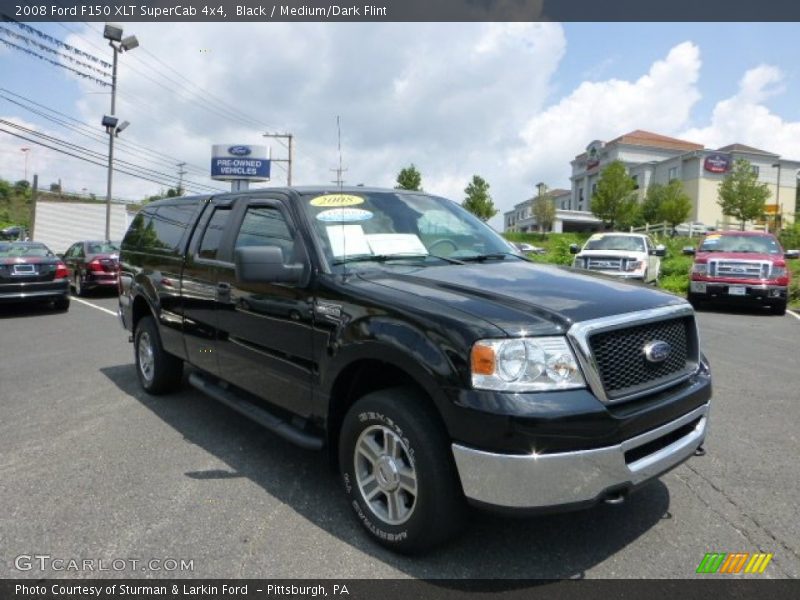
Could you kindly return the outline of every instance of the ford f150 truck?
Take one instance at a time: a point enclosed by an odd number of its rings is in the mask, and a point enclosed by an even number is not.
[[[727,231],[707,234],[696,251],[692,246],[684,248],[684,253],[695,256],[691,270],[688,300],[696,306],[707,301],[716,300],[769,306],[774,314],[782,315],[786,313],[788,288],[790,281],[790,273],[785,260],[798,257],[798,250],[784,251],[778,241],[772,234],[762,232]]]
[[[666,255],[666,248],[661,245],[656,246],[647,234],[616,232],[593,234],[581,250],[577,244],[570,245],[570,252],[576,255],[572,266],[610,275],[624,279],[638,280],[647,283],[657,283],[660,272],[660,258]]]
[[[624,500],[630,491],[688,459],[700,449],[706,435],[711,395],[710,369],[701,352],[693,308],[682,297],[561,267],[534,264],[518,253],[497,233],[452,201],[422,193],[357,187],[268,189],[209,197],[167,199],[146,205],[133,220],[121,246],[119,314],[134,346],[135,371],[144,390],[157,395],[180,387],[184,365],[191,366],[188,383],[302,447],[327,450],[340,473],[343,489],[355,517],[376,541],[400,552],[418,551],[448,539],[460,529],[467,503],[507,511],[565,510]]]

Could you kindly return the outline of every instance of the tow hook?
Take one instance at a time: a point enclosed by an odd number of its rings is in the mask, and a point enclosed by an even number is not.
[[[694,456],[701,457],[699,456],[704,456],[706,455],[706,451],[703,446],[699,446],[695,451]]]

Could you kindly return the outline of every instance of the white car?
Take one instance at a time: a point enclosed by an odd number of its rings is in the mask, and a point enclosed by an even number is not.
[[[598,233],[591,236],[581,250],[577,244],[570,245],[570,251],[576,255],[572,266],[626,279],[640,280],[646,283],[657,283],[660,272],[660,258],[666,255],[666,248],[662,245],[656,246],[648,235],[634,233],[610,232],[608,233]]]

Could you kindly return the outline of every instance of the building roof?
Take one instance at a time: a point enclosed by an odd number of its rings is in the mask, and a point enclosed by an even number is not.
[[[759,154],[771,156],[778,156],[777,154],[769,152],[759,149],[742,144],[738,143],[734,143],[717,149],[722,152],[739,152],[755,154]]]
[[[614,143],[639,146],[644,146],[687,151],[704,149],[703,145],[646,131],[642,130],[635,130],[608,142],[609,145]]]
[[[556,189],[548,190],[548,194],[552,197],[554,198],[562,196],[571,194],[571,192],[572,191],[559,188]]]

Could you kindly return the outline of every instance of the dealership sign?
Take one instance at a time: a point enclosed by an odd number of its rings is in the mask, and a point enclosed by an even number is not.
[[[270,161],[268,157],[266,146],[258,146],[238,144],[220,144],[212,146],[211,174],[213,180],[229,180],[266,181],[270,179]]]
[[[714,173],[724,173],[729,170],[731,163],[731,157],[727,154],[715,153],[706,157],[704,164],[704,169],[709,172]]]

